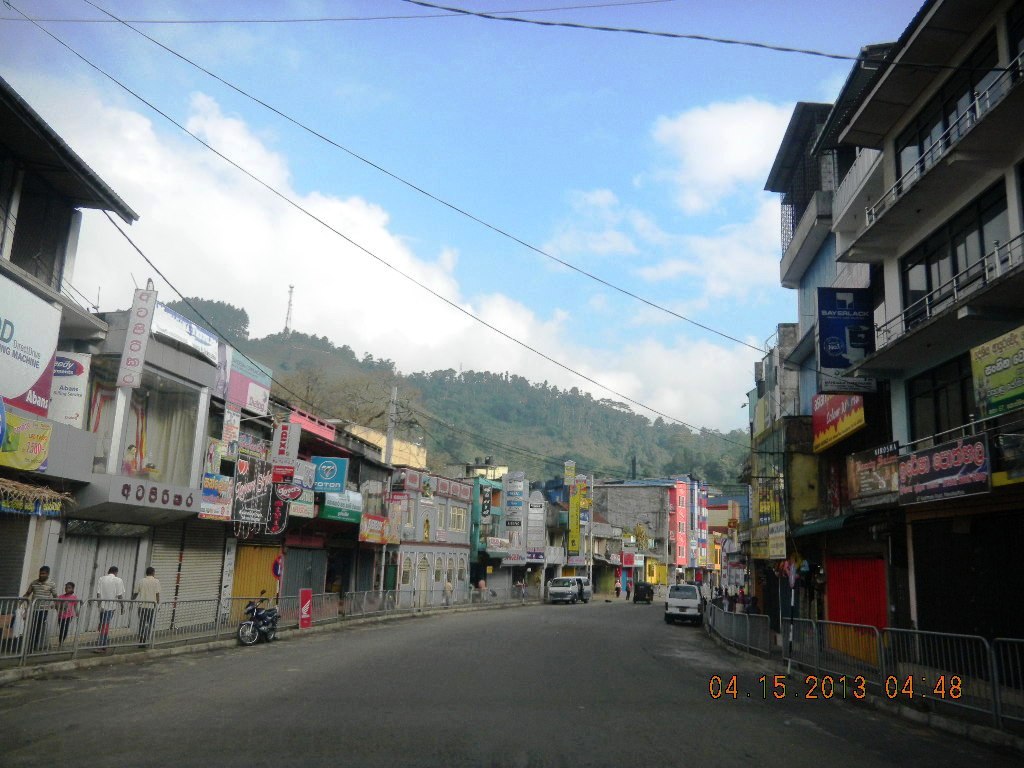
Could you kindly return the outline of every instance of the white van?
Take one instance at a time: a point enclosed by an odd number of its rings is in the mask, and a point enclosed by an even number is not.
[[[560,602],[574,603],[579,602],[588,603],[592,596],[592,586],[589,578],[582,576],[568,576],[552,579],[547,586],[547,601],[551,603]]]
[[[701,625],[703,618],[703,606],[698,587],[692,584],[679,584],[670,586],[665,605],[665,613],[664,618],[666,623],[672,623],[677,620],[690,621],[697,625]]]

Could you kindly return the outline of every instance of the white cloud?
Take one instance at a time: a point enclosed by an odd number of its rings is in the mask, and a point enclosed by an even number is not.
[[[779,255],[779,233],[780,211],[777,195],[763,194],[760,199],[754,218],[747,222],[729,225],[712,235],[690,235],[682,237],[681,250],[686,256],[666,259],[656,264],[637,270],[642,277],[652,282],[687,277],[698,278],[703,286],[702,295],[707,301],[729,297],[743,298],[759,287],[778,284]]]
[[[674,117],[662,117],[657,120],[652,131],[653,137],[672,157],[672,167],[658,173],[675,187],[677,204],[687,215],[709,211],[725,197],[741,186],[755,184],[761,189],[776,154],[792,111],[792,105],[776,105],[750,98],[734,102],[716,103],[689,110]]]
[[[293,326],[379,358],[390,358],[404,372],[453,368],[516,372],[537,382],[545,379],[562,387],[581,387],[597,396],[619,399],[492,331],[434,297],[254,183],[187,137],[163,135],[146,116],[105,100],[88,84],[13,75],[8,79],[141,218],[126,231],[184,295],[198,295],[244,307],[250,314],[252,335],[260,336],[283,329],[290,283],[296,285]],[[216,101],[199,94],[190,103],[189,125],[200,135],[367,250],[489,324],[631,398],[693,423],[728,429],[743,421],[719,401],[740,402],[751,372],[750,356],[707,344],[684,342],[666,345],[640,338],[621,348],[605,349],[557,341],[579,337],[573,316],[557,305],[534,309],[502,293],[466,296],[457,273],[458,253],[452,248],[425,255],[414,252],[405,234],[394,232],[388,210],[355,194],[345,197],[323,191],[303,194],[291,188],[290,159],[268,146],[243,119],[225,114]],[[90,298],[102,289],[101,309],[123,309],[129,306],[134,279],[141,284],[153,276],[163,301],[178,298],[99,213],[88,212],[83,226],[73,284]],[[577,204],[595,210],[593,221],[631,227],[630,234],[607,239],[610,246],[626,250],[633,232],[653,239],[660,231],[651,219],[621,206],[613,193],[600,191],[579,196]],[[725,394],[694,371],[711,370],[737,392]],[[602,299],[595,296],[590,308],[601,309]]]

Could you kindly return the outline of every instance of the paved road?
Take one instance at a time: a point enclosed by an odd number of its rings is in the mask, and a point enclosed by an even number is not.
[[[245,649],[239,647],[133,664],[111,665],[0,687],[0,764],[6,766],[378,766],[601,766],[752,765],[829,766],[953,765],[1020,766],[1020,758],[900,721],[852,702],[762,699],[756,677],[777,671],[720,649],[698,628],[664,625],[660,607],[598,600],[587,605],[541,606],[444,614],[348,628]],[[739,698],[711,699],[707,685],[712,674],[739,678]],[[791,680],[790,691],[803,692],[802,678]]]

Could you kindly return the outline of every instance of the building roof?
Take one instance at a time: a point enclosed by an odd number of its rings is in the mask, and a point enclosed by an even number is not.
[[[138,216],[63,140],[4,79],[0,77],[0,142],[22,161],[31,172],[44,180],[59,194],[67,199],[76,207],[112,211],[128,224],[138,220]]]
[[[791,187],[791,179],[794,172],[801,164],[807,152],[807,146],[819,124],[823,122],[832,110],[833,105],[824,103],[798,102],[791,117],[765,186],[766,191],[782,193],[788,192]]]
[[[858,62],[854,64],[812,149],[812,154],[817,154],[822,151],[839,147],[839,134],[846,126],[851,116],[865,98],[869,87],[874,81],[882,67],[881,63],[889,56],[896,44],[890,42],[866,46],[861,49]]]

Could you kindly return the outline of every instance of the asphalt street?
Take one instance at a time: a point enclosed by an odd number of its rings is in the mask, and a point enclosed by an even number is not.
[[[969,765],[1020,766],[1021,758],[898,719],[851,700],[808,700],[802,674],[789,677],[786,698],[765,697],[758,676],[778,674],[777,668],[718,648],[700,628],[664,624],[659,603],[650,606],[598,599],[587,605],[536,605],[500,610],[446,613],[343,628],[249,648],[236,647],[127,664],[113,664],[0,686],[0,766],[489,766],[764,765],[815,766]],[[708,683],[713,676],[737,677],[737,695],[711,696]]]

